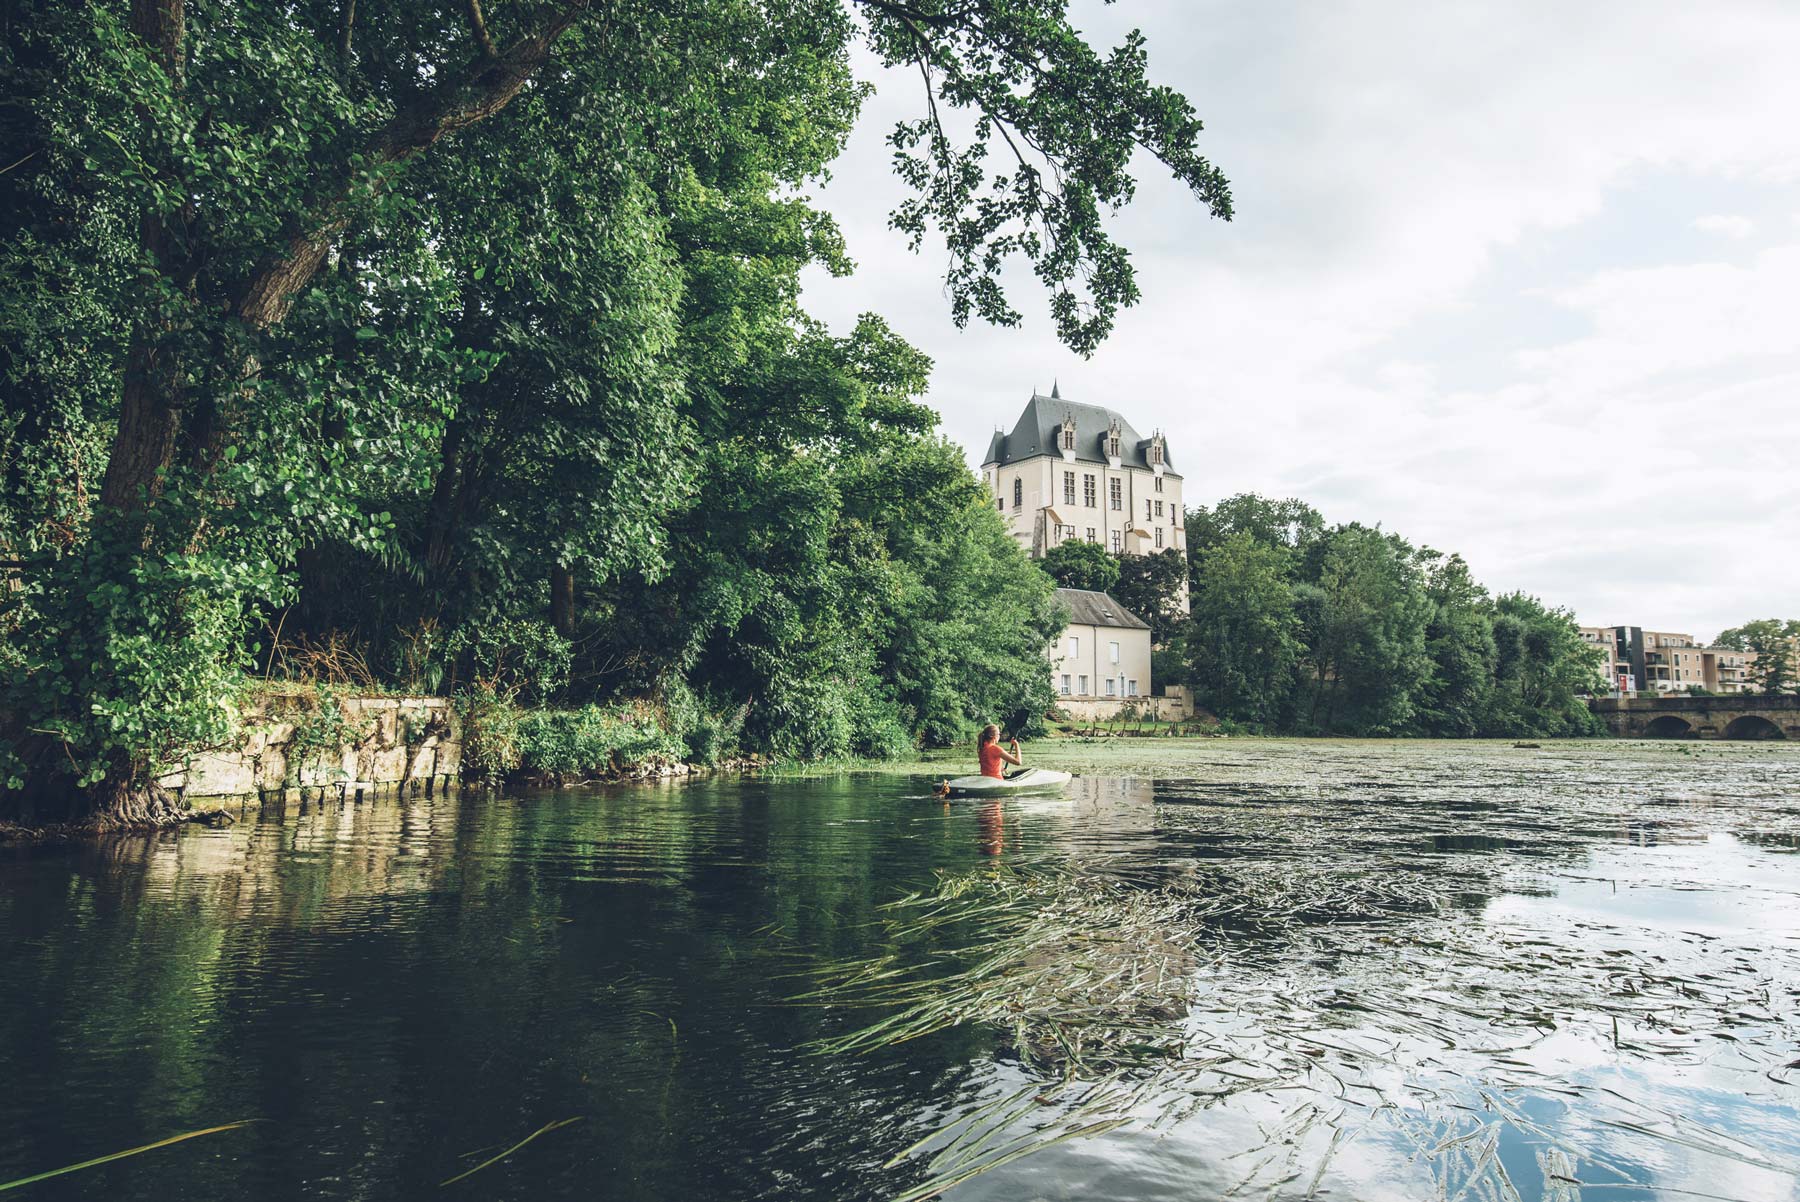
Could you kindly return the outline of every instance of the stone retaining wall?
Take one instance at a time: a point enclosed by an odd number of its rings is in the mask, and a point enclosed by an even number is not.
[[[458,720],[447,698],[342,696],[322,702],[340,706],[349,737],[339,746],[313,750],[295,763],[295,730],[313,724],[321,699],[310,695],[271,695],[260,699],[243,714],[242,738],[235,746],[196,753],[160,779],[166,787],[181,790],[185,799],[264,795],[281,790],[335,789],[342,783],[347,793],[395,791],[409,783],[437,781],[459,775],[461,750]]]

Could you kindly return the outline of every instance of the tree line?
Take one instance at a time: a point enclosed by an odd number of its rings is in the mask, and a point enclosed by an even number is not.
[[[1151,83],[1143,38],[1100,50],[1082,38],[1061,0],[802,0],[651,5],[613,0],[222,3],[19,0],[0,17],[0,145],[0,571],[0,814],[104,823],[156,820],[173,812],[157,777],[173,757],[229,739],[247,685],[299,663],[396,687],[440,687],[572,704],[640,692],[779,754],[842,754],[959,736],[974,719],[1042,708],[1041,649],[1053,623],[1049,594],[919,402],[928,362],[874,317],[835,337],[800,309],[800,272],[852,267],[834,221],[805,196],[842,148],[868,89],[855,64],[905,68],[919,107],[889,138],[906,193],[893,225],[947,256],[946,293],[955,320],[1019,321],[1000,279],[1009,263],[1038,277],[1062,341],[1088,354],[1139,292],[1105,217],[1132,197],[1139,164],[1164,168],[1216,217],[1232,213],[1227,181],[1198,151],[1200,122],[1183,96]]]
[[[1721,631],[1713,641],[1713,646],[1750,653],[1757,656],[1746,674],[1750,682],[1758,691],[1771,694],[1800,693],[1800,619],[1758,619]]]
[[[1158,647],[1152,672],[1159,683],[1187,683],[1198,705],[1232,724],[1273,733],[1514,737],[1587,735],[1599,729],[1583,698],[1599,684],[1598,651],[1581,639],[1573,615],[1521,593],[1491,594],[1473,579],[1465,561],[1357,522],[1328,527],[1317,510],[1299,501],[1244,494],[1186,512],[1187,551],[1115,557],[1087,543],[1060,546],[1043,561],[1052,574],[1073,587],[1104,588],[1150,624]],[[1180,609],[1184,585],[1190,612]]]

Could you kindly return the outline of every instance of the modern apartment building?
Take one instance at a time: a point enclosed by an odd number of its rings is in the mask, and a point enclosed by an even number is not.
[[[1694,685],[1713,693],[1753,692],[1749,669],[1756,659],[1755,653],[1703,646],[1689,633],[1647,631],[1635,626],[1580,627],[1581,638],[1599,647],[1605,657],[1600,670],[1608,692],[1631,694],[1642,692],[1684,692]]]
[[[999,510],[1008,517],[1013,533],[1035,558],[1064,542],[1079,540],[1099,545],[1114,553],[1147,554],[1169,549],[1185,552],[1185,523],[1181,476],[1173,470],[1165,440],[1159,430],[1144,438],[1119,413],[1104,407],[1065,400],[1056,386],[1048,397],[1034,393],[1010,432],[995,431],[981,469]]]

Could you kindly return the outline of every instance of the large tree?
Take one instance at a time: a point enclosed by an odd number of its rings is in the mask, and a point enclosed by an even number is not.
[[[1754,653],[1756,657],[1748,677],[1761,692],[1772,694],[1800,690],[1800,619],[1758,619],[1720,632],[1714,642],[1719,647]]]
[[[496,564],[477,533],[511,529],[527,549],[506,571],[548,577],[551,597],[564,598],[580,565],[594,578],[631,566],[644,547],[590,530],[551,534],[544,516],[575,523],[596,501],[536,477],[522,440],[550,451],[539,476],[596,465],[647,506],[681,478],[680,462],[618,464],[647,451],[619,432],[628,414],[672,436],[663,360],[669,294],[653,281],[683,244],[671,226],[697,192],[748,196],[738,183],[755,176],[768,196],[805,185],[839,149],[864,91],[848,66],[857,41],[920,78],[922,115],[894,131],[895,158],[913,193],[894,216],[917,246],[935,230],[951,252],[947,286],[955,319],[1018,320],[998,282],[1009,261],[1025,260],[1048,290],[1059,335],[1086,354],[1138,293],[1125,252],[1108,238],[1101,214],[1131,198],[1135,153],[1157,159],[1217,216],[1230,216],[1226,181],[1195,150],[1200,124],[1182,96],[1149,83],[1141,37],[1101,54],[1069,22],[1065,0],[837,0],[511,3],[303,0],[280,6],[140,0],[121,6],[23,0],[5,25],[5,70],[27,103],[6,187],[21,195],[0,248],[13,329],[57,353],[8,361],[8,477],[76,483],[70,501],[16,506],[2,524],[23,576],[5,602],[12,690],[5,712],[7,809],[100,822],[154,819],[170,812],[153,776],[168,755],[224,736],[252,622],[292,592],[295,566],[325,542],[383,562]],[[55,335],[84,310],[100,320],[71,340]],[[423,531],[406,529],[426,488],[434,497]],[[580,382],[598,365],[602,394],[583,396]],[[49,394],[60,407],[41,420],[26,411]],[[375,474],[396,500],[374,509]],[[586,305],[602,329],[570,320]]]

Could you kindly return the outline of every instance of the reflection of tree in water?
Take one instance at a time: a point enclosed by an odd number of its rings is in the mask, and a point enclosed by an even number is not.
[[[1175,850],[1191,835],[1206,857],[1187,860],[1179,877],[1100,871],[954,875],[888,909],[882,955],[841,964],[822,977],[819,999],[883,1007],[885,1018],[823,1046],[833,1054],[863,1051],[969,1023],[996,1029],[1029,1083],[943,1125],[918,1148],[923,1180],[903,1197],[921,1197],[1036,1150],[1129,1125],[1166,1127],[1203,1111],[1255,1120],[1234,1163],[1243,1187],[1307,1196],[1343,1157],[1377,1149],[1425,1165],[1444,1196],[1570,1198],[1581,1183],[1641,1189],[1669,1146],[1782,1180],[1800,1173],[1800,1146],[1775,1150],[1685,1114],[1681,1089],[1659,1095],[1658,1077],[1678,1068],[1752,1092],[1776,1050],[1800,1039],[1800,950],[1776,943],[1660,928],[1546,905],[1544,913],[1515,918],[1490,912],[1497,895],[1548,897],[1600,847],[1695,844],[1721,823],[1762,828],[1796,822],[1764,796],[1680,811],[1615,792],[1571,815],[1556,795],[1487,806],[1433,804],[1457,785],[1363,780],[1327,802],[1297,786],[1228,792],[1173,784],[1159,788],[1158,835]],[[1642,1074],[1629,1094],[1581,1079],[1563,1061],[1575,1048],[1613,1070]],[[1546,1098],[1565,1112],[1547,1120]]]

